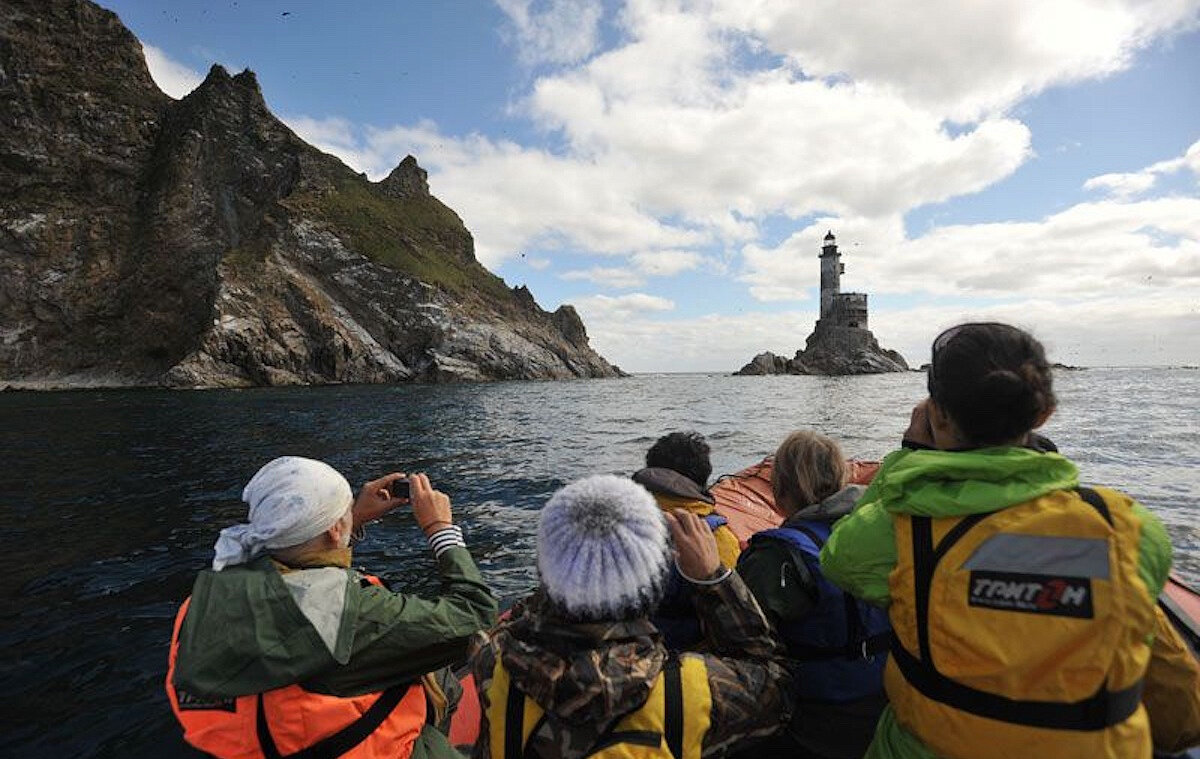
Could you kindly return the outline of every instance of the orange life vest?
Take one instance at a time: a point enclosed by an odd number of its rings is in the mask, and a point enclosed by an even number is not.
[[[351,697],[338,697],[310,692],[295,684],[265,692],[222,700],[202,700],[176,690],[174,680],[180,630],[191,599],[184,601],[175,619],[165,686],[172,710],[183,727],[185,740],[196,748],[223,759],[307,759],[342,757],[357,759],[407,758],[426,720],[426,696],[420,683],[396,686],[380,692]],[[369,582],[381,584],[377,578],[367,576]]]

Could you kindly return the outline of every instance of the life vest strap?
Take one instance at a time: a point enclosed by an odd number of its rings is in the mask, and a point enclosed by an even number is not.
[[[676,759],[683,759],[683,729],[684,709],[682,689],[681,662],[677,656],[671,656],[664,666],[664,737],[668,751]]]
[[[670,656],[663,667],[664,689],[664,732],[660,733],[650,730],[618,730],[614,729],[619,720],[599,736],[596,742],[588,751],[589,756],[617,744],[630,744],[659,748],[664,742],[673,759],[683,759],[683,731],[684,708],[681,663],[677,656]],[[524,759],[530,756],[524,733],[525,694],[510,681],[508,689],[505,713],[504,754],[503,759]],[[543,714],[530,733],[530,737],[537,733],[546,720],[547,715]]]
[[[894,636],[891,654],[908,684],[926,697],[978,716],[1025,726],[1060,730],[1089,731],[1102,730],[1126,721],[1140,705],[1143,681],[1139,680],[1130,687],[1117,691],[1107,691],[1102,688],[1090,697],[1077,702],[1051,702],[1012,699],[970,687],[951,679],[914,657]]]
[[[265,759],[336,759],[356,747],[375,731],[391,715],[412,684],[401,684],[384,690],[372,705],[356,720],[337,732],[299,751],[285,756],[281,754],[271,734],[265,712],[263,694],[258,694],[256,724],[257,736]]]
[[[1078,487],[1074,490],[1084,501],[1094,508],[1105,521],[1111,526],[1113,522],[1108,506],[1098,492],[1093,489],[1085,487]]]

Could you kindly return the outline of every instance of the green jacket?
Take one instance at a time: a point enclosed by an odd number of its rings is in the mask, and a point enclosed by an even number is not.
[[[494,624],[498,606],[465,547],[447,550],[437,562],[442,581],[441,594],[433,601],[363,583],[357,571],[335,567],[305,569],[283,575],[265,555],[246,565],[199,573],[180,633],[175,688],[202,698],[218,699],[258,693],[296,683],[314,692],[338,696],[362,695],[421,678],[424,674],[464,660],[469,639],[475,633]],[[458,757],[441,734],[427,725],[414,749],[413,757]]]
[[[1069,460],[1055,453],[1041,453],[1024,448],[1000,447],[961,452],[901,449],[887,456],[856,510],[838,522],[821,554],[821,568],[826,577],[855,596],[886,607],[890,601],[888,579],[897,562],[893,514],[952,517],[991,512],[1031,500],[1046,493],[1078,486],[1078,470]],[[1167,580],[1171,562],[1171,545],[1161,522],[1142,505],[1132,502],[1133,513],[1140,519],[1139,550],[1139,574],[1154,600]],[[884,713],[867,758],[934,759],[934,755],[900,725],[889,707]]]

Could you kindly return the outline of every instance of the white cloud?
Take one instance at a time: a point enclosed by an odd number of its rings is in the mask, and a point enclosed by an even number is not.
[[[1128,365],[1130,356],[1140,356],[1146,364],[1171,364],[1196,363],[1200,358],[1200,309],[1195,295],[1160,292],[1137,298],[1126,297],[1122,294],[1074,302],[1051,299],[1028,299],[999,304],[971,306],[919,306],[873,313],[872,318],[878,326],[874,330],[881,344],[900,350],[914,367],[929,361],[930,342],[942,329],[964,321],[1000,321],[1018,325],[1030,331],[1045,345],[1050,361],[1086,366]]]
[[[648,251],[634,254],[629,258],[638,270],[648,275],[657,276],[672,276],[698,267],[704,258],[695,252],[676,250],[664,250],[660,251]]]
[[[675,303],[669,299],[644,293],[631,293],[620,296],[593,295],[575,299],[573,305],[589,324],[593,320],[606,323],[612,320],[619,322],[639,314],[672,311],[675,307]]]
[[[455,138],[441,134],[433,124],[355,131],[337,120],[288,119],[303,136],[317,123],[336,132],[313,136],[317,143],[378,180],[409,152],[431,171],[432,190],[460,214],[477,239],[479,260],[493,267],[518,251],[542,244],[612,255],[750,242],[758,235],[757,220],[774,214],[797,218],[822,209],[842,215],[878,216],[976,191],[1013,172],[1031,154],[1029,129],[1012,119],[994,119],[952,136],[936,116],[912,108],[894,96],[863,87],[794,80],[786,71],[765,72],[722,82],[724,76],[705,69],[663,96],[650,85],[624,90],[625,83],[638,80],[646,58],[672,59],[668,40],[656,40],[653,51],[623,49],[597,57],[582,70],[539,81],[529,105],[536,122],[563,131],[574,148],[563,155],[478,136]],[[715,99],[702,106],[692,102],[696,91],[710,90]]]
[[[1158,162],[1137,172],[1121,173],[1110,173],[1088,179],[1084,184],[1084,189],[1089,190],[1099,189],[1119,198],[1128,198],[1144,193],[1153,187],[1161,176],[1167,175],[1186,170],[1200,178],[1200,140],[1191,145],[1184,155],[1178,158]]]
[[[528,64],[568,64],[583,60],[595,50],[599,42],[598,26],[601,19],[602,5],[591,0],[497,0],[497,4],[507,16],[511,25],[506,31],[517,48],[519,57]]]
[[[989,112],[1002,111],[1018,101],[1053,86],[1102,77],[1129,66],[1134,53],[1162,35],[1196,27],[1198,4],[1192,0],[993,0],[983,3],[964,3],[957,0],[911,0],[900,13],[889,3],[844,3],[837,0],[811,0],[802,4],[780,0],[710,0],[714,22],[756,34],[772,51],[785,56],[808,75],[819,77],[845,76],[856,82],[878,85],[898,92],[907,102],[918,104],[960,121],[972,121]]]
[[[187,66],[172,59],[162,49],[142,42],[145,59],[152,78],[161,90],[173,98],[182,99],[204,80],[203,75]]]
[[[1139,172],[1135,173],[1110,173],[1090,178],[1083,184],[1084,190],[1103,190],[1114,196],[1121,198],[1129,198],[1144,193],[1154,185],[1157,179],[1155,174],[1147,172]]]
[[[561,279],[571,281],[589,281],[599,285],[621,289],[628,289],[638,287],[644,284],[644,278],[635,272],[628,269],[616,267],[593,267],[585,270],[569,270],[559,275]]]
[[[378,159],[368,148],[364,149],[354,126],[349,120],[339,117],[330,117],[319,119],[303,116],[286,116],[281,119],[303,140],[321,150],[334,155],[353,168],[364,172],[369,165],[373,168]],[[375,169],[375,179],[381,179],[388,172]]]
[[[743,270],[737,278],[749,285],[752,296],[760,301],[801,300],[819,280],[817,255],[826,229],[835,229],[847,272],[842,281],[842,289],[884,294],[924,293],[940,297],[1004,298],[1023,297],[1094,298],[1109,295],[1116,286],[1130,297],[1165,288],[1200,292],[1200,196],[1171,196],[1130,201],[1134,189],[1147,189],[1158,176],[1186,169],[1200,174],[1200,142],[1196,142],[1181,156],[1156,163],[1139,172],[1105,175],[1089,180],[1085,187],[1107,189],[1117,197],[1077,204],[1041,220],[941,226],[913,240],[906,236],[901,216],[820,218],[771,249],[751,243],[742,250]]]
[[[645,284],[647,276],[672,276],[688,270],[697,268],[704,258],[695,252],[675,250],[637,252],[628,258],[633,267],[594,267],[586,269],[569,270],[559,275],[561,279],[572,281],[589,281],[596,284],[613,288],[626,289],[639,287]]]

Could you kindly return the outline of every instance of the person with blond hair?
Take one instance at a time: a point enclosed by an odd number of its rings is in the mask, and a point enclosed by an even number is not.
[[[777,509],[788,517],[781,527],[754,534],[737,568],[783,641],[792,678],[793,717],[786,729],[767,746],[775,754],[814,759],[856,759],[863,754],[885,703],[882,676],[890,629],[885,612],[848,596],[822,576],[818,557],[835,521],[851,512],[865,488],[847,483],[848,473],[843,453],[836,441],[808,429],[792,432],[777,449],[772,472],[772,487]]]

